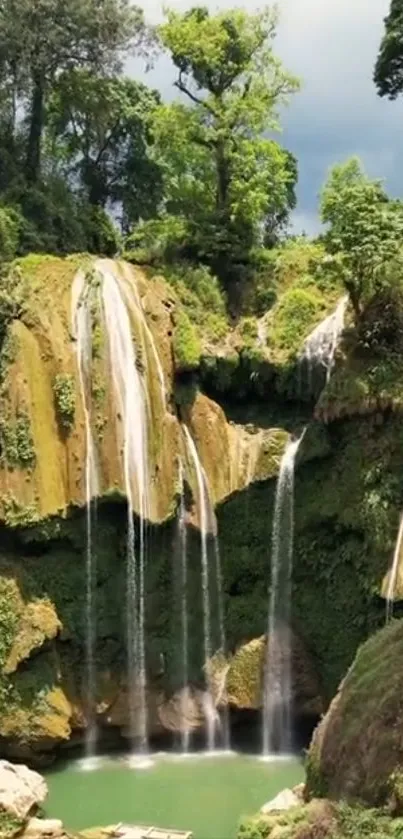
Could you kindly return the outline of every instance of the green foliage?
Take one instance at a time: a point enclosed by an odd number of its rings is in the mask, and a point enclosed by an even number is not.
[[[21,528],[30,527],[37,524],[41,520],[36,505],[33,503],[25,506],[20,504],[11,493],[7,493],[0,498],[4,512],[4,522],[7,527],[13,528]]]
[[[375,65],[374,80],[379,96],[386,96],[390,99],[395,99],[402,93],[403,87],[403,12],[401,0],[391,0],[389,13],[384,20],[385,30],[381,43],[378,57]]]
[[[207,267],[200,265],[193,268],[190,264],[180,263],[168,268],[165,273],[167,280],[174,289],[188,316],[206,341],[214,343],[219,343],[229,330],[229,325],[226,310],[225,297],[219,286],[217,278],[213,276]]]
[[[21,410],[16,416],[15,423],[3,416],[0,421],[0,439],[1,455],[10,467],[28,468],[35,464],[36,456],[31,430],[30,416]]]
[[[0,206],[0,262],[9,262],[15,257],[19,242],[20,227],[22,223],[22,219],[20,215],[14,208],[5,206]]]
[[[328,265],[329,271],[340,277],[350,297],[354,309],[356,324],[360,320],[364,308],[377,293],[401,277],[403,265],[400,254],[403,231],[403,207],[397,202],[389,201],[379,182],[369,180],[357,159],[353,158],[342,165],[334,167],[324,188],[321,201],[322,220],[328,225],[325,241],[329,256]],[[396,263],[396,270],[391,270],[392,263]]]
[[[289,155],[273,141],[261,137],[264,130],[276,128],[275,110],[299,85],[284,69],[271,48],[276,28],[276,15],[268,8],[257,14],[235,9],[210,15],[207,9],[196,8],[182,14],[168,9],[166,22],[158,29],[163,46],[169,51],[178,71],[176,87],[192,104],[191,108],[179,103],[161,106],[155,113],[153,128],[155,160],[162,169],[166,210],[181,219],[187,228],[186,249],[211,264],[233,293],[234,285],[246,276],[245,265],[250,259],[251,248],[259,240],[262,223],[270,217],[272,235],[275,215],[285,213],[293,202],[291,183],[295,184],[296,170]]]
[[[74,424],[76,400],[76,384],[73,376],[69,374],[65,374],[61,373],[56,375],[53,385],[53,391],[57,416],[61,426],[67,432],[71,430]]]
[[[199,366],[201,351],[201,343],[196,329],[183,309],[179,309],[175,314],[175,326],[173,340],[173,349],[176,368],[183,371],[195,369]]]
[[[295,353],[301,346],[303,340],[309,333],[315,324],[319,322],[320,316],[324,311],[325,302],[322,296],[317,292],[300,288],[296,288],[288,291],[282,296],[272,313],[272,320],[269,330],[267,340],[269,347],[273,346],[277,351],[291,353]]]
[[[15,636],[18,620],[15,601],[15,585],[12,580],[5,576],[0,576],[0,671],[3,669],[10,651]]]
[[[95,75],[90,69],[82,68],[67,71],[58,78],[53,88],[48,114],[48,140],[52,156],[58,159],[63,171],[69,176],[79,177],[91,206],[104,207],[108,201],[119,202],[122,206],[124,217],[132,222],[148,218],[155,213],[160,196],[160,180],[159,169],[148,157],[148,137],[147,126],[158,101],[158,94],[132,79],[113,76]]]

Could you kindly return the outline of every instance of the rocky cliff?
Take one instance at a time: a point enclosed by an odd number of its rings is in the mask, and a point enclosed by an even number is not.
[[[175,695],[180,685],[178,637],[179,606],[177,513],[180,493],[179,460],[185,464],[189,562],[192,610],[189,618],[190,674],[196,697],[202,683],[199,509],[197,478],[184,441],[183,424],[190,430],[206,474],[217,515],[223,573],[225,616],[231,664],[225,697],[236,707],[256,708],[262,700],[242,672],[244,658],[236,650],[266,632],[272,506],[279,463],[289,435],[308,425],[297,472],[296,489],[293,621],[296,660],[306,662],[299,675],[300,706],[317,714],[331,696],[360,643],[383,621],[385,581],[393,551],[402,501],[403,441],[398,380],[390,370],[379,390],[379,360],[360,356],[354,338],[344,337],[329,384],[319,363],[307,370],[297,358],[308,335],[334,308],[341,291],[316,284],[308,273],[313,254],[279,266],[275,304],[260,318],[229,324],[216,289],[205,291],[200,277],[194,286],[177,277],[163,278],[127,264],[79,258],[30,257],[17,262],[4,282],[1,296],[0,425],[0,507],[1,529],[0,576],[0,744],[4,753],[38,758],[58,745],[79,740],[86,725],[84,699],[86,500],[86,419],[73,319],[75,278],[79,272],[89,295],[91,374],[85,384],[99,476],[94,548],[97,566],[96,602],[97,624],[97,709],[101,724],[125,734],[127,723],[125,592],[126,521],[122,411],[117,401],[100,295],[103,272],[111,272],[128,293],[127,309],[138,370],[146,393],[148,484],[149,488],[146,634],[149,683],[148,706],[153,732],[175,729]],[[256,656],[252,678],[258,686],[263,658]],[[196,727],[201,723],[198,702],[190,713]],[[134,508],[138,515],[141,504],[133,486]]]

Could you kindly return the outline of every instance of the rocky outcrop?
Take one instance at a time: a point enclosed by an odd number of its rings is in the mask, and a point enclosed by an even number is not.
[[[394,621],[369,639],[360,649],[327,713],[316,730],[310,747],[307,764],[307,786],[311,794],[362,802],[372,806],[381,806],[391,802],[394,810],[403,813],[403,777],[401,773],[403,762],[403,711],[402,707],[403,673],[400,664],[403,654],[403,621]]]
[[[45,781],[38,773],[31,770],[26,766],[22,765],[14,765],[3,759],[0,763],[0,810],[20,820],[25,820],[27,816],[44,803],[47,795],[47,786]]]
[[[263,704],[263,685],[267,646],[267,636],[262,636],[240,646],[236,652],[227,660],[218,655],[213,661],[211,667],[215,696],[218,703],[221,691],[221,703],[226,702],[234,708],[245,710],[259,710]],[[324,708],[318,678],[313,664],[302,641],[294,634],[292,640],[292,671],[293,705],[296,716],[319,717]],[[223,683],[224,689],[219,688]]]

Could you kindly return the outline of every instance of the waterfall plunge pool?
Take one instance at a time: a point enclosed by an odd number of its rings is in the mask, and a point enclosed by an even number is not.
[[[152,760],[142,768],[130,767],[124,758],[98,758],[93,771],[83,771],[83,765],[79,760],[60,765],[45,773],[50,795],[45,809],[47,817],[61,818],[66,828],[75,831],[122,822],[192,830],[196,839],[236,839],[238,825],[243,817],[257,812],[261,806],[287,787],[291,787],[304,780],[303,764],[296,756],[264,762],[257,757],[237,754],[200,753],[183,756],[172,753],[152,754]]]

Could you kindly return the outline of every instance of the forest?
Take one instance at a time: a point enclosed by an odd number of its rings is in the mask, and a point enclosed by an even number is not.
[[[0,9],[0,253],[3,265],[29,252],[60,254],[87,252],[110,256],[120,253],[140,264],[187,267],[202,266],[219,280],[231,316],[255,310],[259,284],[269,275],[276,249],[286,247],[290,239],[290,216],[295,208],[299,161],[277,140],[283,106],[299,94],[300,80],[289,73],[275,53],[274,41],[278,25],[278,13],[269,7],[256,14],[239,9],[210,14],[206,8],[196,6],[183,14],[167,9],[162,25],[149,26],[142,10],[122,0],[14,0],[5,0]],[[325,231],[319,238],[327,251],[322,270],[341,279],[351,299],[357,322],[370,297],[398,283],[403,213],[402,201],[389,200],[381,183],[370,179],[357,158],[333,167],[320,197],[320,211]],[[403,89],[403,25],[398,3],[393,2],[373,75],[379,95],[395,99]],[[175,71],[173,100],[165,103],[158,92],[124,73],[129,58],[138,57],[147,69],[163,51],[171,58]],[[270,278],[266,296],[270,300]]]

